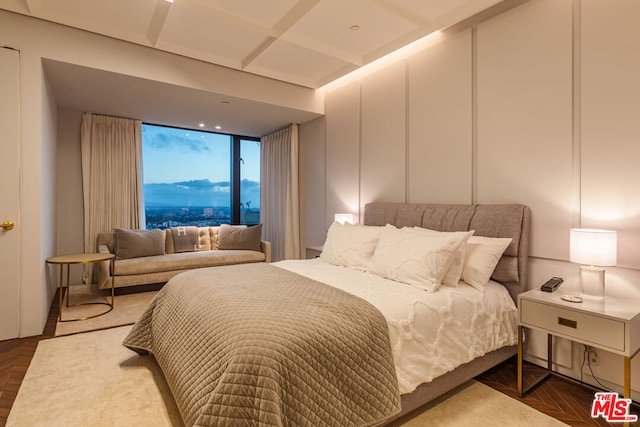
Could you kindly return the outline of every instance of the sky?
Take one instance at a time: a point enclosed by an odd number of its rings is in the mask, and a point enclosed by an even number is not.
[[[190,130],[143,124],[142,129],[143,153],[143,179],[145,184],[171,183],[207,179],[213,182],[230,181],[230,156],[231,136],[195,130]],[[259,142],[251,141],[244,141],[241,147],[241,156],[244,162],[242,166],[242,179],[260,182],[260,147]]]

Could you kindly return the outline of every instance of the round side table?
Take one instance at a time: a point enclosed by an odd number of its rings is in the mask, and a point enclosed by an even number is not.
[[[58,322],[65,322],[76,321],[89,319],[103,315],[111,311],[114,305],[114,281],[112,276],[111,291],[111,302],[94,302],[74,304],[69,304],[70,297],[69,274],[70,265],[75,264],[87,264],[96,263],[102,261],[110,261],[111,265],[111,271],[113,271],[115,255],[107,253],[82,253],[80,254],[73,254],[51,257],[45,260],[49,264],[60,265],[59,292],[59,309]],[[91,316],[81,318],[67,319],[62,320],[63,310],[63,273],[66,264],[66,280],[67,296],[66,307],[71,307],[85,305],[104,305],[108,307],[107,310]]]

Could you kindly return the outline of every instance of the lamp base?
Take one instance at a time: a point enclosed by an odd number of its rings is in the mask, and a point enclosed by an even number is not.
[[[580,273],[582,288],[582,298],[600,300],[604,299],[604,292],[605,288],[604,281],[605,272],[604,268],[589,266],[580,266]]]

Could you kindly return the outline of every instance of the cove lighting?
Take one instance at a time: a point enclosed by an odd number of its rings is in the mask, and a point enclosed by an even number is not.
[[[430,46],[438,41],[442,39],[442,31],[437,30],[423,37],[388,54],[358,68],[351,72],[321,87],[320,89],[331,89],[351,82],[359,79],[378,70],[410,56]]]

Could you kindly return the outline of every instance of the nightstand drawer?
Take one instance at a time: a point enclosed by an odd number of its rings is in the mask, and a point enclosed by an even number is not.
[[[602,347],[606,347],[625,352],[625,326],[624,322],[592,315],[547,304],[534,302],[523,298],[520,302],[520,320],[522,325],[542,329],[554,334],[558,334],[573,338]]]

